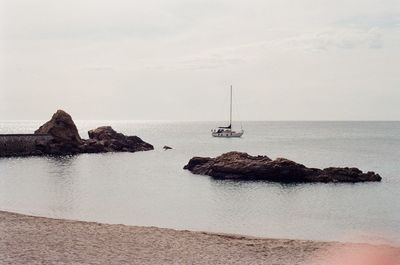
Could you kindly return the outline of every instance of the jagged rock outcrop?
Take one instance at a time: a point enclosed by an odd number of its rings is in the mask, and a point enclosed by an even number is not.
[[[42,125],[39,129],[35,131],[35,134],[48,134],[52,135],[55,141],[60,142],[66,142],[78,145],[82,144],[82,140],[79,134],[76,126],[72,118],[69,114],[62,110],[57,110],[49,121]]]
[[[88,134],[90,139],[85,142],[83,150],[90,152],[101,150],[104,152],[132,152],[153,150],[155,148],[150,144],[145,142],[140,138],[136,136],[126,136],[122,133],[118,133],[109,126],[103,126],[89,131]]]
[[[52,117],[49,121],[42,125],[39,129],[35,131],[35,134],[44,134],[53,136],[53,141],[40,143],[37,144],[38,148],[42,153],[47,154],[53,154],[57,155],[70,154],[78,153],[83,142],[79,134],[76,126],[74,122],[69,114],[62,110],[58,110]]]
[[[229,152],[215,158],[203,157],[193,157],[184,168],[195,174],[206,175],[219,179],[248,180],[261,180],[285,183],[334,182],[351,182],[349,183],[372,181],[381,181],[381,177],[377,174],[373,172],[364,173],[356,168],[338,168],[332,167],[324,169],[310,168],[287,159],[281,158],[273,160],[266,156],[251,156],[246,153],[236,152]]]
[[[110,126],[106,126],[95,129],[88,132],[90,139],[81,139],[76,126],[70,115],[62,110],[58,110],[49,121],[42,125],[39,129],[35,131],[35,135],[42,136],[43,139],[38,137],[33,148],[30,148],[30,153],[25,152],[20,154],[21,156],[32,155],[67,155],[81,153],[125,152],[132,152],[154,150],[153,146],[136,136],[126,136],[113,130]],[[14,156],[20,156],[17,152]],[[43,136],[52,136],[50,137],[43,137]]]

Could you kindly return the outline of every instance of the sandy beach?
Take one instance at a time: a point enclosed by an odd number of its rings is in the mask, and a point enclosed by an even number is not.
[[[278,239],[264,239],[233,235],[215,234],[203,232],[181,231],[151,227],[142,227],[119,225],[102,224],[90,222],[72,221],[30,216],[6,212],[0,212],[0,264],[7,264],[276,264],[288,265],[305,264],[331,264],[333,255],[343,257],[343,252],[366,252],[371,253],[371,249],[378,251],[382,250],[391,257],[400,257],[400,249],[389,247],[376,247],[360,244],[350,244]]]

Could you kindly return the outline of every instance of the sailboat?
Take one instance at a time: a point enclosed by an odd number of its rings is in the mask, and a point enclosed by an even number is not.
[[[242,129],[238,131],[233,130],[232,127],[232,85],[230,88],[230,121],[229,126],[223,127],[219,127],[211,130],[212,136],[215,137],[222,137],[227,138],[236,137],[240,137],[244,134],[244,130]]]

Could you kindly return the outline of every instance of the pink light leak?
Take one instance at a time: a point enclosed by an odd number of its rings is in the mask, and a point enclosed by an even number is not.
[[[400,265],[400,249],[398,248],[386,246],[376,246],[361,244],[336,244],[326,249],[322,250],[308,262],[304,263],[304,265]]]

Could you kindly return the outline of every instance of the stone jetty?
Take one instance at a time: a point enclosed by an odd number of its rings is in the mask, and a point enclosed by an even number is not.
[[[76,126],[71,116],[63,110],[58,110],[49,121],[44,124],[33,134],[14,134],[0,135],[0,157],[17,156],[59,155],[70,155],[82,153],[126,152],[148,151],[154,149],[152,145],[143,141],[142,139],[136,136],[127,136],[114,130],[109,126],[100,127],[89,131],[89,139],[82,139],[79,134]]]

